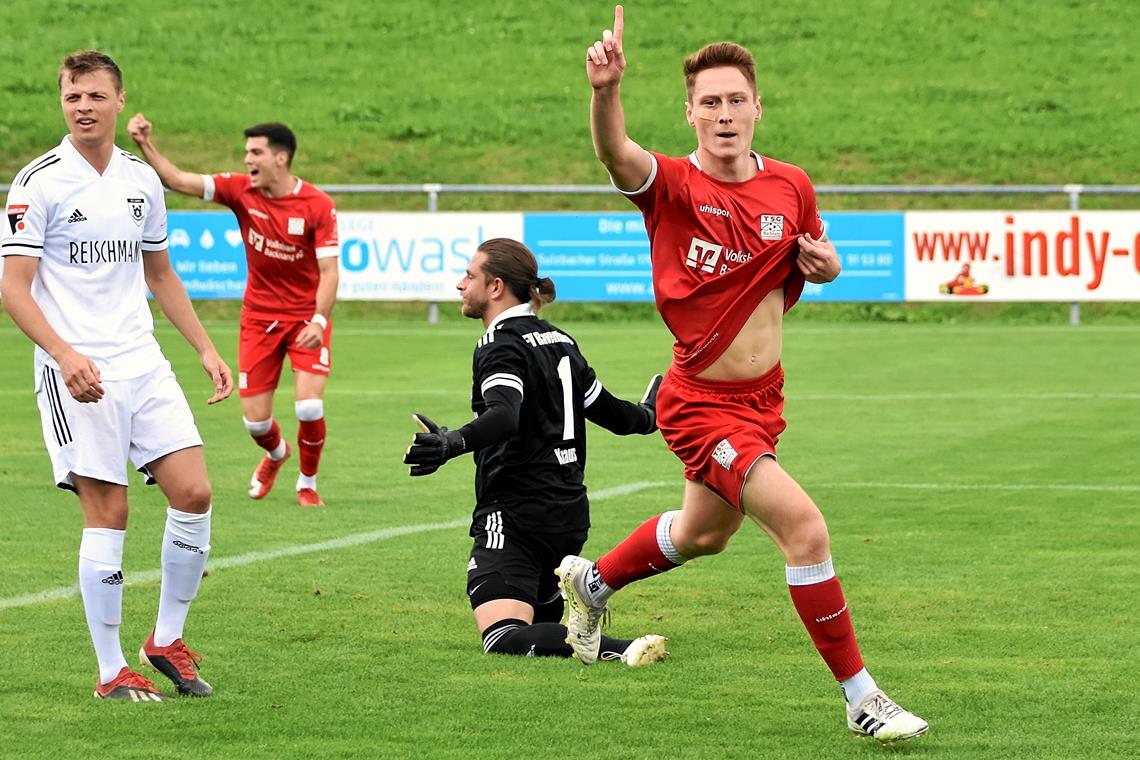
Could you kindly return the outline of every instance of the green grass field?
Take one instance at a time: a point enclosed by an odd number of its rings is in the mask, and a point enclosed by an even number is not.
[[[0,327],[0,389],[7,411],[0,420],[0,463],[8,514],[0,537],[6,582],[0,596],[0,757],[321,757],[860,758],[887,751],[845,734],[840,695],[796,618],[784,587],[781,558],[758,530],[746,526],[727,552],[631,587],[614,599],[614,633],[659,632],[670,637],[670,659],[647,669],[482,655],[464,592],[472,471],[470,459],[455,460],[429,479],[409,479],[400,460],[419,410],[448,425],[466,421],[471,351],[480,330],[475,322],[450,320],[436,326],[389,319],[344,318],[338,323],[328,405],[330,434],[320,481],[328,508],[304,512],[292,502],[290,474],[263,503],[247,499],[244,486],[259,454],[243,431],[237,399],[206,409],[207,381],[168,325],[158,330],[197,412],[216,493],[212,569],[192,610],[186,638],[206,656],[202,672],[217,688],[216,698],[142,707],[93,701],[94,664],[79,599],[63,590],[73,588],[80,521],[75,497],[53,490],[31,394],[30,345],[11,325]],[[1135,468],[1140,328],[1124,326],[887,325],[793,322],[787,329],[785,358],[790,426],[781,443],[782,462],[823,506],[869,668],[884,687],[932,723],[930,735],[896,752],[940,758],[1127,758],[1140,754],[1134,602],[1140,589],[1135,560],[1140,524],[1140,487]],[[658,437],[619,439],[594,429],[587,478],[595,504],[589,553],[602,552],[647,516],[680,503],[680,467]],[[608,387],[631,398],[670,355],[666,332],[656,323],[604,324],[566,321]],[[153,624],[163,503],[157,490],[134,483],[127,545],[123,640],[129,657]],[[229,355],[236,339],[232,320],[208,324]],[[279,405],[289,436],[294,432],[287,392]]]
[[[276,119],[294,125],[300,139],[297,173],[317,183],[606,183],[604,172],[593,156],[588,133],[584,50],[612,21],[613,3],[440,0],[430,3],[311,0],[285,7],[270,0],[182,2],[126,0],[78,4],[12,3],[0,4],[0,27],[8,32],[0,56],[5,75],[0,91],[0,178],[7,182],[27,161],[56,144],[64,132],[54,77],[60,60],[70,50],[97,45],[114,55],[124,69],[128,114],[141,109],[154,121],[158,144],[188,170],[241,169],[242,127]],[[1140,5],[1130,0],[920,0],[802,0],[758,6],[744,0],[707,0],[698,6],[655,0],[626,4],[627,75],[624,90],[631,136],[650,148],[684,154],[693,148],[693,133],[683,120],[680,60],[706,42],[732,38],[754,49],[765,113],[755,141],[758,151],[802,165],[819,184],[899,183],[1135,183],[1140,150],[1134,127],[1140,117],[1140,101],[1132,96],[1140,67],[1134,32],[1140,24]],[[825,208],[1067,206],[1065,197],[867,197],[825,198]],[[477,196],[445,195],[445,209],[628,207],[619,197]],[[423,195],[337,198],[342,208],[425,208]],[[1086,198],[1085,206],[1140,207],[1140,197]]]
[[[186,631],[217,697],[141,708],[91,700],[96,668],[74,583],[81,519],[75,498],[52,488],[31,387],[31,346],[6,318],[0,319],[0,475],[6,508],[0,539],[6,582],[0,594],[0,758],[704,758],[1029,758],[1131,758],[1140,756],[1140,672],[1133,601],[1140,595],[1140,495],[1136,432],[1140,411],[1140,311],[1136,304],[1085,304],[1086,325],[1069,328],[1067,305],[801,305],[789,315],[785,344],[789,426],[780,459],[822,505],[869,668],[888,692],[932,722],[930,736],[891,752],[845,734],[841,697],[791,609],[779,555],[758,530],[745,528],[727,552],[625,590],[613,601],[615,634],[667,634],[672,658],[650,669],[483,656],[464,593],[473,467],[467,458],[414,481],[399,463],[419,410],[450,426],[468,419],[470,353],[480,329],[445,306],[441,325],[423,325],[423,306],[337,305],[336,368],[327,403],[330,432],[320,483],[328,508],[304,512],[293,504],[290,473],[264,503],[248,500],[244,488],[259,453],[244,432],[236,399],[207,409],[208,383],[169,325],[158,329],[198,415],[216,494],[212,564]],[[583,50],[612,19],[612,3],[313,1],[88,2],[0,4],[0,183],[65,134],[54,78],[63,54],[86,46],[104,48],[124,66],[129,114],[141,109],[154,121],[159,146],[189,171],[240,170],[243,126],[283,119],[300,134],[297,174],[317,183],[605,183],[589,142]],[[734,38],[755,50],[765,111],[755,146],[763,153],[804,166],[817,183],[1136,183],[1140,4],[1129,0],[826,0],[763,4],[726,0],[694,4],[655,1],[626,5],[630,135],[648,147],[684,154],[694,143],[682,117],[681,57],[708,41]],[[617,439],[598,429],[591,437],[588,479],[595,507],[589,554],[603,552],[648,516],[680,504],[681,468],[658,437]],[[551,317],[577,337],[608,388],[631,398],[670,360],[669,339],[648,305],[554,304]],[[129,658],[154,624],[162,495],[133,481],[122,642]],[[1066,208],[1064,196],[822,197],[822,208]],[[631,208],[616,196],[443,195],[441,209]],[[424,195],[338,196],[341,209],[425,209]],[[231,360],[237,336],[232,304],[198,304]],[[1140,208],[1140,196],[1085,197],[1084,208]],[[295,431],[289,392],[277,405],[289,436]]]

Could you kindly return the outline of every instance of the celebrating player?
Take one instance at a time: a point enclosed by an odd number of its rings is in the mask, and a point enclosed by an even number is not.
[[[203,175],[180,170],[153,145],[151,124],[141,113],[129,120],[128,131],[167,188],[230,207],[236,215],[245,245],[249,276],[243,298],[239,343],[239,387],[244,423],[252,438],[266,453],[253,474],[249,488],[250,498],[262,499],[271,491],[280,468],[292,452],[273,416],[273,400],[286,354],[295,374],[295,412],[299,422],[297,438],[301,470],[296,485],[297,502],[303,507],[324,506],[315,482],[326,435],[323,397],[331,365],[331,313],[338,285],[338,245],[335,210],[331,197],[290,173],[297,142],[292,130],[280,123],[259,124],[246,129],[245,163],[250,173]]]
[[[456,431],[439,427],[422,415],[414,416],[424,432],[416,434],[404,460],[413,476],[432,474],[450,458],[474,451],[476,503],[470,533],[474,540],[468,568],[467,590],[485,653],[570,657],[573,653],[560,620],[565,608],[553,572],[562,556],[582,550],[589,526],[589,504],[583,478],[586,459],[585,423],[587,419],[619,435],[650,434],[656,430],[654,405],[660,375],[653,378],[640,405],[617,399],[602,386],[571,336],[535,316],[538,309],[555,298],[555,284],[548,278],[538,279],[535,256],[518,241],[500,238],[481,243],[458,287],[462,295],[462,314],[482,321],[486,331],[476,345],[473,361],[472,409],[477,418]],[[600,657],[638,666],[658,661],[665,655],[663,636],[647,635],[631,641],[599,637]]]
[[[233,377],[204,330],[168,257],[164,195],[157,175],[143,161],[114,145],[117,118],[125,103],[121,71],[111,58],[97,50],[69,54],[58,73],[61,102],[69,133],[58,146],[27,165],[15,177],[6,203],[7,223],[0,249],[4,259],[2,302],[15,323],[34,342],[35,392],[56,485],[77,493],[85,521],[79,551],[79,586],[99,669],[95,697],[150,702],[165,699],[149,680],[127,667],[119,636],[124,578],[123,551],[128,515],[127,458],[161,488],[169,502],[161,552],[162,578],[156,626],[140,650],[140,659],[174,681],[178,693],[208,697],[214,690],[196,673],[200,657],[181,640],[190,604],[197,594],[211,544],[211,492],[199,433],[183,393],[154,336],[147,287],[161,309],[196,351],[216,390],[207,403],[217,403],[232,393]]]
[[[777,438],[784,429],[781,363],[782,315],[799,299],[805,280],[822,284],[838,277],[840,262],[824,231],[811,182],[800,168],[752,152],[751,143],[761,112],[752,54],[734,42],[708,45],[684,61],[687,121],[696,132],[697,150],[679,159],[646,151],[627,136],[619,89],[626,63],[623,48],[623,8],[615,8],[614,26],[586,51],[586,71],[593,90],[590,119],[595,152],[616,185],[643,212],[650,241],[654,290],[659,312],[675,338],[674,361],[661,386],[657,406],[659,427],[668,445],[685,465],[686,484],[682,508],[653,517],[595,563],[569,555],[558,569],[570,608],[570,643],[585,664],[597,658],[601,619],[612,594],[630,583],[676,567],[691,558],[723,551],[746,517],[757,523],[783,552],[791,599],[815,646],[845,692],[849,730],[887,742],[924,734],[928,724],[887,698],[864,667],[847,604],[833,568],[827,526],[817,506],[776,461]]]

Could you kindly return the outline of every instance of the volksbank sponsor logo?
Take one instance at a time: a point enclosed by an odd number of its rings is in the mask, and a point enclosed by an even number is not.
[[[69,264],[136,263],[140,261],[141,253],[141,242],[137,240],[98,240],[90,241],[69,242]]]

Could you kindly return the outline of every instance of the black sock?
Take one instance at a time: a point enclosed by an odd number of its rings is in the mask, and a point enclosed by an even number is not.
[[[603,635],[601,638],[601,644],[599,654],[599,660],[619,660],[621,656],[632,642],[632,640],[626,640],[616,639]]]
[[[571,657],[573,653],[571,647],[565,643],[567,629],[559,623],[544,623],[528,624],[518,619],[504,619],[493,624],[483,634],[484,653],[492,653],[533,656]]]
[[[504,619],[490,626],[483,634],[484,653],[493,653],[532,656],[549,656],[570,658],[574,651],[565,642],[567,630],[563,624],[550,622],[528,624],[518,619]],[[618,660],[632,641],[612,638],[602,635],[599,658],[603,660]]]

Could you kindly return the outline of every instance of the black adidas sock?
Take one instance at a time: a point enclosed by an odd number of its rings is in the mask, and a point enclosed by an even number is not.
[[[483,633],[484,653],[493,653],[532,656],[549,656],[570,658],[574,651],[565,642],[567,630],[563,624],[550,622],[528,624],[518,619],[504,619],[491,626]],[[603,660],[618,660],[632,642],[602,635],[599,658]]]
[[[616,639],[603,635],[601,641],[599,656],[599,660],[618,660],[632,642],[632,640],[626,640]]]
[[[567,629],[559,623],[544,623],[528,624],[519,619],[504,619],[493,624],[483,633],[483,647],[485,653],[493,653],[532,656],[570,657],[573,653],[571,647],[565,643]]]

